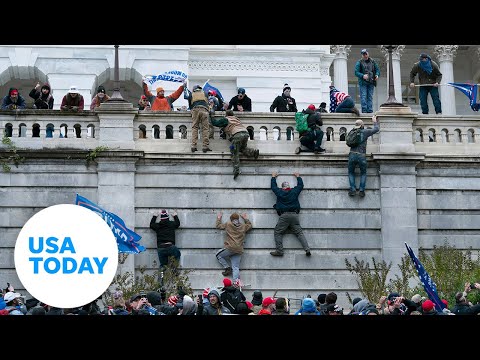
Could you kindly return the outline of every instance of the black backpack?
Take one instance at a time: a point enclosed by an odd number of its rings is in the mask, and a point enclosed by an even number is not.
[[[362,143],[363,139],[363,133],[360,128],[354,128],[349,131],[349,132],[346,137],[346,145],[350,147],[356,147],[360,145]]]
[[[241,296],[241,292],[237,289],[233,292],[229,291],[225,291],[221,296],[221,300],[223,305],[228,308],[231,312],[232,313],[236,313],[236,308],[239,302],[243,300]]]

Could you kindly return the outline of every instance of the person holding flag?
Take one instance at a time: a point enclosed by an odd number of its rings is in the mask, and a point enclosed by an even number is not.
[[[441,300],[437,293],[436,285],[428,273],[425,269],[420,261],[416,256],[413,251],[405,241],[405,245],[417,271],[418,275],[423,286],[425,291],[430,299],[433,303],[437,312],[442,312],[443,308],[445,308],[445,304]]]
[[[152,94],[148,88],[148,84],[145,82],[147,78],[143,78],[143,89],[144,93],[151,105],[151,111],[171,111],[173,108],[173,102],[177,100],[183,92],[186,85],[186,79],[184,79],[182,85],[180,85],[178,89],[174,92],[168,96],[165,96],[165,92],[163,87],[156,87],[156,96]]]
[[[414,80],[416,75],[418,74],[419,84],[420,82],[419,98],[422,111],[423,114],[429,114],[429,109],[427,99],[428,94],[430,93],[435,109],[436,114],[441,114],[442,112],[441,104],[438,87],[442,79],[442,73],[441,73],[438,65],[433,61],[429,55],[425,53],[421,53],[418,61],[413,66],[410,73],[410,87],[414,89],[415,85]]]

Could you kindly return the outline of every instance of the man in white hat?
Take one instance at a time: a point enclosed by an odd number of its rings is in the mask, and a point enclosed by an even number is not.
[[[64,96],[62,100],[61,107],[60,107],[62,111],[70,111],[74,112],[83,111],[84,109],[84,99],[83,97],[78,90],[77,86],[72,85],[65,96]]]
[[[14,292],[10,291],[11,292],[7,292],[4,296],[4,300],[6,304],[6,306],[5,310],[9,311],[9,315],[24,315],[24,313],[20,310],[22,309],[21,294],[19,293]],[[26,309],[23,305],[23,307],[26,312]]]

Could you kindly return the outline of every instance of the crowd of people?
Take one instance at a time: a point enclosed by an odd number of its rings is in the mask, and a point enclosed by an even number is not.
[[[456,293],[455,298],[455,304],[451,306],[445,299],[441,299],[442,306],[438,306],[431,300],[419,294],[415,294],[409,299],[396,292],[390,293],[372,301],[366,298],[357,297],[353,299],[349,310],[337,304],[337,294],[333,292],[319,294],[316,299],[309,295],[301,299],[301,307],[295,311],[291,311],[291,303],[293,299],[280,296],[263,296],[262,290],[255,290],[250,300],[245,296],[238,281],[233,282],[228,278],[223,278],[223,285],[215,288],[206,288],[198,295],[188,294],[181,288],[177,289],[177,293],[167,297],[165,290],[161,288],[157,291],[143,291],[126,298],[120,290],[116,289],[112,295],[113,304],[100,307],[98,303],[99,299],[80,307],[68,309],[54,307],[41,302],[34,298],[26,300],[10,286],[2,291],[0,299],[0,315],[184,315],[206,316],[211,315],[422,315],[426,316],[437,315],[475,315],[480,314],[480,304],[473,304],[467,300],[468,293],[474,289],[480,290],[480,283],[466,283],[464,290]]]

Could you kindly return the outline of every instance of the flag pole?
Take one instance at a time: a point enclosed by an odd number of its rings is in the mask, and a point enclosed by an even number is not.
[[[426,86],[434,86],[434,84],[415,84],[415,87]],[[449,85],[451,86],[452,85],[448,83],[446,84],[438,84],[438,86],[442,86]],[[474,85],[479,86],[480,84],[467,84],[470,85]]]
[[[205,81],[204,85],[201,87],[204,88],[206,84],[207,83],[211,80],[209,79],[206,81]]]
[[[434,84],[416,84],[415,87],[430,86],[434,86]],[[436,86],[442,86],[447,85],[449,84],[439,84]]]

